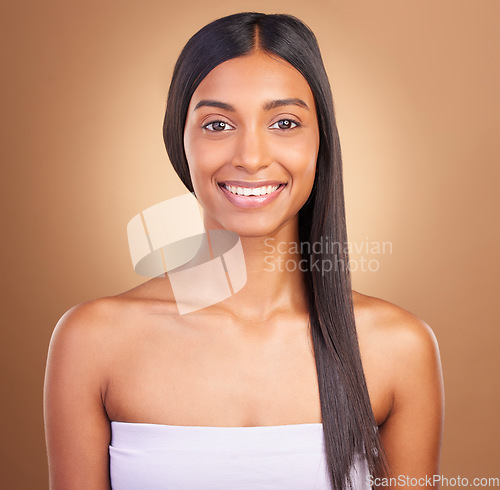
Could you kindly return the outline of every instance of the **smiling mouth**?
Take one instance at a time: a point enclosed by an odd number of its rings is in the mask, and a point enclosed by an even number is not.
[[[259,208],[268,205],[276,199],[287,185],[287,183],[276,181],[249,182],[239,181],[226,181],[217,183],[225,197],[234,205],[241,208]]]
[[[284,186],[287,184],[282,184],[262,186],[258,187],[234,186],[223,183],[219,185],[232,194],[239,196],[262,196],[271,194],[277,190],[280,186]]]

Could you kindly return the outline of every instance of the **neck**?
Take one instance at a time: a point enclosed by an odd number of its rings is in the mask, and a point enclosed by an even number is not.
[[[240,320],[252,322],[265,321],[280,313],[303,314],[309,311],[307,307],[303,273],[299,267],[301,258],[298,230],[298,223],[294,222],[291,226],[286,226],[268,236],[262,237],[240,237],[245,260],[247,279],[244,287],[234,295],[217,305],[232,314]]]

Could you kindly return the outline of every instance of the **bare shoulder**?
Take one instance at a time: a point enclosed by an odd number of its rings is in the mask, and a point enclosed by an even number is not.
[[[49,349],[49,354],[64,353],[69,356],[81,355],[86,357],[86,364],[102,365],[106,360],[112,358],[111,354],[115,346],[134,340],[134,336],[140,335],[139,328],[146,316],[160,313],[166,316],[174,311],[174,303],[168,301],[168,297],[159,295],[158,283],[152,280],[126,292],[113,296],[105,297],[89,301],[76,305],[62,315],[53,332]]]
[[[70,372],[82,382],[92,383],[99,397],[105,392],[107,381],[108,370],[112,363],[112,353],[113,339],[118,328],[119,319],[122,314],[122,310],[118,305],[119,301],[113,298],[102,298],[77,305],[68,310],[60,319],[55,327],[51,337],[48,354],[46,377],[46,387],[50,387],[58,377],[57,372]]]
[[[411,312],[384,300],[353,292],[354,309],[361,355],[369,392],[385,453],[393,475],[406,475],[418,477],[439,473],[439,460],[444,414],[444,393],[440,358],[437,340],[430,326]]]
[[[354,309],[360,349],[367,381],[373,392],[384,393],[384,399],[389,400],[393,408],[395,403],[404,399],[414,399],[418,396],[432,396],[438,404],[442,402],[442,371],[438,344],[434,332],[427,323],[412,313],[385,300],[353,292]]]
[[[58,342],[70,343],[73,342],[83,347],[88,343],[101,343],[108,336],[112,336],[118,328],[121,318],[126,318],[127,314],[133,310],[133,302],[131,302],[119,297],[104,297],[79,304],[71,308],[63,314],[56,326],[52,335],[51,344]]]
[[[374,412],[378,425],[383,427],[382,432],[387,446],[393,444],[387,442],[387,434],[400,434],[414,428],[414,424],[418,417],[427,417],[426,427],[432,427],[432,436],[423,439],[432,441],[432,449],[424,446],[428,454],[435,454],[442,424],[444,399],[440,354],[435,334],[427,323],[412,313],[385,300],[353,292],[353,302],[360,350],[366,379]],[[394,452],[400,453],[401,447]]]
[[[428,324],[414,314],[394,304],[379,298],[369,296],[353,291],[354,310],[359,340],[372,349],[376,349],[391,358],[427,356],[433,357],[437,354],[438,348],[436,336]]]
[[[124,359],[123,351],[129,351],[140,334],[140,319],[164,303],[153,297],[144,286],[117,296],[102,298],[77,305],[66,312],[57,323],[51,338],[46,367],[44,389],[44,410],[51,488],[109,488],[108,446],[110,439],[109,415],[105,405],[106,394],[117,365],[117,360]],[[120,367],[127,364],[121,362]]]
[[[141,315],[161,311],[162,314],[174,313],[175,302],[171,301],[168,291],[162,291],[158,281],[154,279],[117,295],[91,300],[77,305],[68,310],[60,319],[55,329],[54,334],[61,332],[70,332],[76,334],[80,333],[101,335],[112,334],[127,325],[127,319]]]

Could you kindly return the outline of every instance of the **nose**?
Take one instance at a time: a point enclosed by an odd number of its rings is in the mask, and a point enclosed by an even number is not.
[[[242,130],[238,136],[232,160],[232,165],[238,168],[244,169],[249,172],[254,173],[261,169],[270,165],[271,159],[265,135],[257,130]]]

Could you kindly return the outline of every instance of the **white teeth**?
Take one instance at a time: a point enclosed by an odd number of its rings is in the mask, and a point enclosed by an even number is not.
[[[259,196],[269,194],[277,190],[280,185],[270,186],[272,185],[253,188],[241,187],[237,187],[224,184],[224,187],[232,193],[237,195],[246,196]]]

